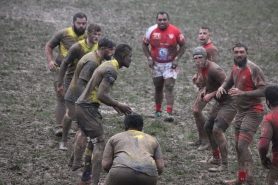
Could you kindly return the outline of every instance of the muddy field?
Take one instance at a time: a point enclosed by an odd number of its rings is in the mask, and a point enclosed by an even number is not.
[[[196,70],[193,64],[191,55],[193,48],[199,45],[197,39],[199,27],[208,26],[212,29],[213,35],[212,40],[219,50],[221,59],[221,65],[228,74],[233,64],[231,48],[237,41],[244,41],[250,48],[249,59],[260,65],[267,77],[268,83],[277,83],[277,66],[278,56],[277,52],[278,4],[276,0],[224,1],[220,0],[206,1],[199,0],[189,1],[179,0],[173,1],[121,0],[60,0],[0,0],[0,92],[0,185],[13,185],[17,184],[32,185],[62,185],[77,184],[79,178],[70,173],[67,163],[72,147],[66,152],[58,150],[58,143],[61,138],[56,137],[53,132],[55,99],[52,74],[48,69],[44,49],[46,43],[56,31],[71,25],[73,15],[77,12],[84,12],[88,17],[88,23],[98,23],[103,29],[102,36],[113,39],[117,44],[127,43],[133,47],[133,61],[129,69],[121,69],[119,77],[110,95],[131,106],[133,111],[143,115],[146,123],[144,131],[156,137],[161,145],[165,161],[165,171],[159,178],[159,185],[198,185],[221,184],[224,179],[236,178],[237,170],[237,164],[233,141],[233,130],[231,126],[226,133],[229,146],[229,172],[211,173],[206,170],[210,167],[199,162],[211,156],[209,149],[200,153],[195,147],[188,146],[187,142],[197,139],[197,134],[191,108],[195,88],[191,82],[191,78]],[[186,37],[187,49],[179,63],[179,74],[175,88],[174,123],[164,123],[163,118],[153,119],[147,116],[154,110],[153,95],[154,90],[146,59],[141,48],[141,42],[143,35],[147,28],[155,23],[155,14],[161,10],[169,12],[171,22],[182,30]],[[104,105],[100,109],[104,119],[106,138],[118,132],[123,131],[123,117],[118,116],[114,110]],[[260,164],[257,148],[259,133],[257,133],[251,147],[253,153],[255,181],[257,185],[262,185],[266,173]],[[69,143],[73,143],[73,136],[70,136]],[[103,170],[101,182],[106,174]],[[163,103],[163,110],[167,109]]]

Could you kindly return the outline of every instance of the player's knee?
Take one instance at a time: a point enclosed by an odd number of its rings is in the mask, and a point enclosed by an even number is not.
[[[174,88],[174,83],[167,83],[169,84],[165,84],[165,90],[169,92],[172,92]]]
[[[213,130],[218,131],[220,131],[225,132],[229,126],[229,124],[221,117],[217,117],[214,121],[214,125]]]
[[[105,147],[105,143],[104,140],[100,142],[95,144],[94,146],[94,150],[93,153],[95,157],[102,158],[103,152]]]
[[[249,143],[246,141],[239,139],[237,147],[238,152],[241,154],[242,154],[248,151],[248,149]]]
[[[193,111],[192,109],[194,117],[202,115],[201,114],[201,113],[200,109],[196,108],[198,107],[193,107]]]
[[[208,132],[212,132],[214,123],[214,119],[212,118],[208,118],[205,123],[204,128],[205,131]]]
[[[64,123],[68,123],[71,124],[72,120],[72,119],[69,115],[65,114],[64,119]]]

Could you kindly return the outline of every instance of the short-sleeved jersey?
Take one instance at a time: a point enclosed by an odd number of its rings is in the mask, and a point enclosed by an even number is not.
[[[263,137],[268,139],[272,141],[272,152],[273,158],[272,165],[277,168],[278,168],[278,106],[277,106],[268,114],[265,116],[262,122],[261,129],[261,138]]]
[[[219,62],[219,56],[218,49],[212,44],[214,43],[209,42],[211,43],[206,44],[208,45],[203,46],[207,53],[207,59],[218,64]]]
[[[82,57],[77,64],[73,77],[73,78],[67,91],[65,95],[65,100],[73,102],[75,102],[80,95],[76,87],[77,83],[79,78],[84,80],[88,82],[90,79],[95,69],[101,64],[101,60],[97,54],[95,50],[94,52],[90,52]]]
[[[68,77],[72,78],[73,75],[77,64],[80,59],[86,54],[90,52],[94,51],[98,49],[98,44],[95,44],[91,47],[87,44],[85,39],[78,42],[73,45],[72,46],[69,50],[64,60],[67,63],[69,63],[66,74]]]
[[[218,90],[218,89],[226,79],[226,74],[224,70],[217,64],[213,62],[209,61],[207,61],[207,63],[204,69],[201,69],[200,68],[199,73],[201,76],[203,83],[206,88],[206,90],[210,93]],[[218,102],[222,102],[226,100],[231,98],[228,94],[224,94],[219,98],[214,97]]]
[[[58,55],[56,59],[56,63],[59,65],[61,64],[71,46],[75,43],[86,38],[87,34],[86,30],[83,35],[77,35],[72,28],[73,27],[68,27],[58,32],[51,38],[49,42],[52,48],[54,48],[59,45],[59,51]]]
[[[143,38],[143,42],[146,44],[150,44],[151,48],[150,50],[153,60],[159,63],[163,63],[172,62],[176,56],[178,51],[177,48],[177,44],[183,43],[185,39],[183,33],[176,27],[170,24],[169,25],[165,30],[162,30],[158,28],[157,24],[148,29],[145,34]]]
[[[240,68],[234,65],[234,66],[229,76],[226,78],[224,87],[226,90],[230,88],[234,85],[236,89],[237,88],[242,91],[252,91],[256,89],[260,86],[266,86],[265,78],[263,73],[261,69],[255,64],[247,59],[247,64],[245,68]],[[262,112],[263,110],[263,105],[261,99],[261,97],[252,97],[240,96],[236,96],[237,107],[240,112],[249,110],[253,111]]]
[[[94,72],[85,89],[79,98],[77,99],[76,104],[93,105],[97,104],[101,104],[100,100],[98,100],[97,96],[98,92],[98,88],[102,80],[105,80],[111,84],[109,85],[113,86],[114,83],[117,78],[119,67],[118,61],[116,59],[112,59],[114,60],[107,61],[101,64]]]
[[[158,176],[155,159],[162,159],[162,154],[160,146],[157,140],[153,137],[145,133],[139,131],[133,130],[127,130],[129,131],[122,132],[115,135],[110,138],[107,143],[104,151],[103,158],[104,159],[106,158],[113,159],[113,163],[112,167],[122,166],[126,166],[135,170],[146,174],[150,176]]]

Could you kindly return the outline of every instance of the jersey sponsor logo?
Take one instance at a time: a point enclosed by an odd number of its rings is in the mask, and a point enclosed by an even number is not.
[[[160,39],[161,38],[161,34],[159,33],[153,33],[152,36],[153,39]]]
[[[173,39],[174,38],[174,34],[168,34],[170,39]]]
[[[159,56],[164,57],[168,55],[168,49],[166,48],[160,48],[158,52]]]
[[[169,51],[168,53],[168,49],[166,48],[160,48],[158,51],[158,55],[160,56],[156,58],[161,61],[166,60],[164,61],[168,60],[168,56],[167,58]]]

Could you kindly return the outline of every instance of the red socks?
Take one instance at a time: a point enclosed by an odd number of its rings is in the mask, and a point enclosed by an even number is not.
[[[238,180],[241,182],[245,182],[246,180],[246,172],[244,171],[239,171],[238,174]]]
[[[218,150],[214,151],[212,151],[213,157],[216,159],[220,159],[220,151]]]
[[[156,103],[155,108],[156,111],[161,111],[161,105],[157,105]],[[172,107],[168,106],[167,107],[167,111],[168,113],[172,113]]]
[[[155,107],[156,111],[161,111],[161,105],[157,105],[156,103]]]
[[[168,113],[172,113],[172,107],[168,106],[167,106],[167,111]]]

